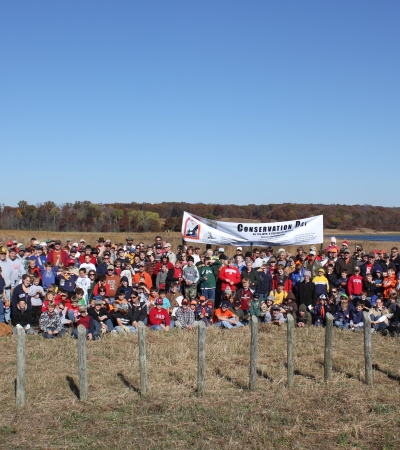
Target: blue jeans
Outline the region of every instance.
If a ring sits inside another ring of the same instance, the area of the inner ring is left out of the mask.
[[[5,319],[5,310],[3,301],[0,298],[0,323],[3,323]]]
[[[377,331],[381,331],[387,328],[389,326],[384,322],[380,322],[371,326]],[[374,321],[378,320],[379,316],[375,316],[372,314],[371,313],[370,317],[372,321]]]
[[[76,337],[77,339],[78,335],[78,329],[76,328],[75,327],[72,333],[72,335]],[[92,338],[94,338],[99,336],[99,332],[96,330],[95,329],[92,335]],[[88,328],[87,330],[86,328],[86,337],[88,336],[89,332]]]
[[[104,322],[106,326],[107,325],[108,330],[107,331],[109,332],[115,329],[111,320],[112,319],[108,319]],[[99,321],[98,323],[95,319],[94,322],[94,327],[96,331],[101,332],[101,326]]]
[[[343,323],[343,320],[341,319],[337,320],[334,323],[335,326],[340,328],[343,329],[348,329],[349,327],[349,323]]]
[[[160,326],[162,325],[152,325],[148,328],[151,330],[155,330],[157,331],[162,330],[164,329]],[[169,327],[171,328],[174,328],[174,323],[172,320]]]
[[[214,324],[214,326],[222,328],[227,328],[227,329],[243,327],[244,325],[240,322],[236,322],[238,323],[234,324],[228,321],[222,321]]]
[[[47,331],[43,333],[43,337],[49,339],[60,337],[61,337],[67,332],[65,331],[67,330],[63,329],[58,332],[60,333],[54,334],[49,334]],[[56,328],[52,327],[48,329],[55,332],[55,329]]]
[[[121,326],[116,326],[115,329],[118,333],[126,333],[125,329]],[[127,326],[127,327],[131,333],[135,333],[137,332],[135,327],[131,325],[129,326]]]
[[[214,303],[215,299],[215,288],[211,289],[201,289],[201,295],[204,296],[205,296],[206,300],[212,300]]]

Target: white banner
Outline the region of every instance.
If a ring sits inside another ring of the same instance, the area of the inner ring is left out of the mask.
[[[182,226],[182,235],[185,240],[191,242],[231,245],[238,246],[248,246],[252,245],[263,246],[274,246],[318,244],[323,242],[323,215],[308,218],[282,222],[264,223],[237,223],[217,221],[204,218],[184,212]]]

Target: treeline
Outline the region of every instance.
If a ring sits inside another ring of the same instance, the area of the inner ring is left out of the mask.
[[[180,231],[183,212],[185,211],[212,219],[236,218],[266,222],[291,220],[323,214],[325,228],[352,230],[362,227],[373,229],[377,231],[398,231],[400,227],[400,208],[393,208],[365,205],[350,205],[287,204],[247,205],[243,206],[214,204],[166,202],[154,204],[146,203],[131,203],[97,204],[86,201],[62,204],[58,205],[50,201],[34,205],[22,200],[17,207],[0,205],[0,228],[8,229],[68,231],[135,232]]]

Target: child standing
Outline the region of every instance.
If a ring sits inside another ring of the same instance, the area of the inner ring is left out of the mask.
[[[342,270],[341,273],[341,277],[337,280],[336,285],[338,287],[340,295],[341,294],[343,293],[347,295],[347,287],[348,281],[347,274],[347,270]]]
[[[81,267],[79,270],[79,276],[76,281],[76,287],[77,287],[81,288],[84,292],[85,304],[88,304],[88,291],[91,287],[91,280],[87,277],[86,268]]]
[[[42,285],[44,290],[46,291],[51,284],[55,284],[56,280],[56,276],[58,271],[58,266],[53,267],[51,262],[46,262],[45,264],[40,266],[40,271],[42,278]]]
[[[29,287],[28,295],[31,297],[31,309],[32,325],[37,326],[39,325],[39,321],[42,311],[42,306],[43,302],[42,300],[45,294],[43,288],[39,286],[40,280],[40,276],[34,276],[33,281],[33,285]]]

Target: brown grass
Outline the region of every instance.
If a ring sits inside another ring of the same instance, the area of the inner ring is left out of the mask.
[[[39,336],[27,338],[27,405],[21,412],[15,410],[14,386],[16,337],[2,338],[2,369],[0,376],[1,423],[0,432],[0,449],[82,449],[107,448],[124,449],[132,447],[143,449],[176,448],[217,449],[237,447],[249,449],[267,448],[324,449],[346,448],[395,449],[400,447],[399,391],[400,369],[398,340],[372,335],[374,371],[374,388],[364,385],[362,334],[334,330],[333,377],[327,385],[323,381],[323,350],[324,330],[315,328],[296,330],[295,388],[286,388],[286,329],[267,329],[263,323],[260,327],[257,391],[248,391],[250,327],[234,331],[207,329],[207,380],[205,397],[196,396],[197,333],[174,330],[169,333],[148,332],[147,347],[148,354],[149,398],[141,398],[138,392],[139,378],[137,336],[121,337],[106,336],[102,341],[88,342],[89,402],[81,403],[74,392],[77,382],[77,341],[70,338],[46,341]]]
[[[85,239],[87,244],[94,245],[100,236],[106,239],[111,239],[113,243],[125,243],[126,237],[130,234],[134,239],[134,245],[141,241],[146,244],[153,243],[156,235],[161,235],[163,239],[171,243],[173,249],[176,249],[178,245],[182,244],[182,235],[178,232],[146,233],[105,233],[63,232],[47,232],[45,231],[37,232],[14,230],[0,230],[0,235],[3,239],[3,244],[8,240],[16,239],[27,246],[30,242],[30,238],[34,236],[40,241],[45,240],[49,237],[59,239],[64,243],[66,238],[71,237],[74,241],[78,241],[83,238]],[[395,246],[400,247],[400,242],[384,242],[360,240],[348,240],[350,248],[353,250],[356,243],[360,243],[367,252],[376,249],[383,249],[389,252],[391,247]],[[336,235],[332,230],[325,230],[325,236],[323,246],[316,244],[317,248],[326,248],[330,243],[330,237]],[[235,246],[224,246],[225,252],[229,257],[235,254]],[[296,255],[297,246],[286,246],[285,249]],[[243,247],[243,251],[249,251],[251,247]],[[205,244],[198,244],[204,251],[205,249]],[[347,232],[337,232],[336,234],[345,234]],[[338,240],[339,248],[342,241]],[[306,250],[309,251],[309,246],[305,246]],[[192,242],[187,245],[197,245]],[[349,235],[356,232],[348,232]],[[277,249],[282,246],[276,246]],[[375,233],[378,235],[383,233]]]

